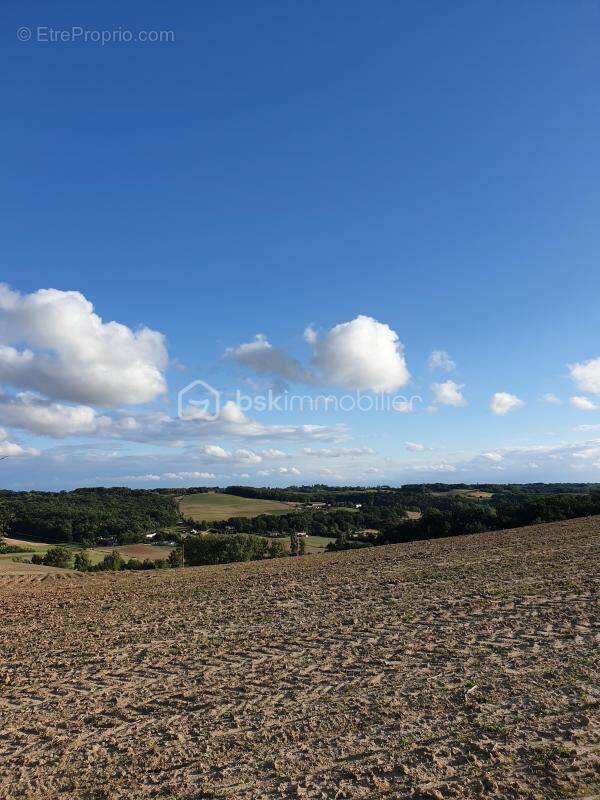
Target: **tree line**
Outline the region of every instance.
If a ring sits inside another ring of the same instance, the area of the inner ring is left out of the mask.
[[[77,542],[92,546],[103,539],[115,539],[120,544],[142,541],[146,532],[175,524],[180,519],[175,498],[148,490],[119,488],[83,488],[68,492],[22,492],[0,491],[0,533],[27,535],[52,542]]]
[[[345,549],[362,545],[383,544],[497,530],[600,514],[600,484],[548,484],[502,485],[488,484],[472,487],[463,485],[429,484],[366,492],[361,499],[361,508],[352,510],[333,506],[327,509],[306,508],[281,515],[261,515],[251,519],[236,517],[211,525],[222,532],[289,535],[299,531],[336,538],[336,543],[329,549]],[[489,497],[478,499],[467,494],[473,489],[488,493]],[[409,519],[408,511],[419,511],[420,519]],[[336,490],[330,488],[327,493],[330,498],[336,494]]]
[[[191,536],[183,540],[179,546],[173,549],[166,559],[142,559],[131,558],[126,560],[117,549],[106,554],[102,561],[94,565],[87,550],[74,551],[70,546],[60,545],[48,548],[45,554],[33,554],[30,563],[91,573],[93,572],[174,568],[184,566],[199,566],[251,561],[283,557],[289,554],[280,540],[269,540],[264,537],[245,535],[225,535],[213,534],[201,537]],[[292,547],[291,555],[302,555],[305,549],[299,545],[295,553]]]
[[[427,508],[419,519],[408,519],[382,530],[377,543],[385,544],[506,529],[600,514],[600,491],[594,487],[591,491],[577,492],[568,491],[557,494],[550,492],[538,492],[511,495],[505,491],[488,502],[475,502],[455,499],[448,509]]]

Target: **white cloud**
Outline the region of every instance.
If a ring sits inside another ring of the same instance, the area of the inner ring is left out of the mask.
[[[247,367],[260,374],[277,375],[290,380],[305,382],[312,382],[312,377],[297,360],[280,349],[273,347],[265,336],[259,333],[253,341],[226,350],[226,357],[232,358],[239,364]]]
[[[312,424],[296,425],[268,425],[256,420],[249,419],[239,406],[234,401],[227,401],[222,407],[217,419],[208,416],[206,412],[197,413],[197,408],[189,406],[183,407],[183,420],[160,412],[147,412],[137,415],[140,425],[140,430],[129,437],[123,436],[119,438],[130,438],[135,441],[177,443],[203,436],[231,435],[237,438],[250,440],[255,439],[301,441],[336,441],[347,438],[347,428],[345,424],[321,425]]]
[[[301,470],[294,466],[290,467],[281,467],[274,469],[263,470],[259,470],[256,474],[260,476],[265,477],[275,475],[292,475],[297,476],[301,474]]]
[[[105,323],[94,311],[92,304],[79,292],[42,289],[24,296],[4,285],[0,285],[0,381],[7,385],[37,391],[53,399],[110,406],[148,402],[167,390],[163,373],[168,361],[163,335],[144,326],[135,332],[118,322]]]
[[[367,389],[377,392],[386,392],[393,391],[407,383],[410,377],[403,353],[403,347],[396,333],[387,324],[381,323],[369,316],[360,315],[351,321],[337,325],[328,332],[323,339],[315,341],[313,361],[322,382],[326,384],[358,389]]]
[[[240,407],[234,401],[226,401],[220,411],[220,418],[223,422],[235,425],[241,425],[248,424],[249,420]]]
[[[199,451],[211,459],[220,460],[233,461],[238,463],[257,464],[262,463],[262,456],[248,449],[238,449],[229,451],[218,445],[206,445]]]
[[[231,458],[231,453],[226,450],[222,447],[217,445],[207,445],[201,449],[203,453],[211,458],[218,459],[226,460]]]
[[[414,452],[422,452],[426,449],[424,445],[420,443],[410,442],[405,442],[405,447],[407,451]]]
[[[94,433],[100,430],[106,430],[112,423],[111,417],[99,415],[92,407],[82,405],[70,406],[45,400],[31,393],[27,392],[14,395],[0,395],[0,420],[5,424],[26,430],[35,434],[56,437]],[[125,418],[122,422],[123,429],[131,429],[131,418]]]
[[[600,455],[600,446],[591,444],[590,445],[581,450],[576,451],[572,453],[572,457],[579,460],[587,460],[591,459],[596,458]]]
[[[262,451],[262,456],[267,459],[275,459],[286,458],[290,455],[284,451],[276,449],[266,449],[266,450]]]
[[[465,385],[459,385],[450,379],[444,382],[431,384],[431,388],[434,393],[434,402],[437,403],[457,407],[464,406],[467,404],[461,390]]]
[[[202,479],[215,479],[216,477],[214,473],[202,471],[182,471],[178,472],[170,472],[164,473],[161,477],[171,480]]]
[[[588,398],[584,396],[572,396],[569,401],[572,406],[580,410],[597,410],[598,406],[592,401]]]
[[[366,447],[362,448],[343,448],[327,449],[329,448],[315,449],[307,447],[303,449],[303,453],[306,455],[322,458],[336,458],[375,455],[376,451],[371,448]]]
[[[267,374],[305,383],[384,392],[392,391],[406,384],[410,378],[403,352],[403,347],[396,333],[387,324],[381,323],[369,316],[360,315],[353,320],[336,325],[320,339],[312,324],[304,330],[304,339],[312,348],[313,373],[284,351],[273,346],[263,334],[257,334],[254,340],[226,350],[225,356],[260,374]]]
[[[411,471],[420,472],[454,472],[458,469],[453,465],[445,463],[439,463],[437,464],[414,465],[409,468]]]
[[[24,448],[20,445],[14,442],[8,441],[8,434],[4,429],[0,428],[0,457],[10,457],[33,456],[40,455],[40,451],[32,448]]]
[[[160,481],[161,477],[159,474],[147,473],[148,474],[134,475],[128,475],[118,476],[118,479],[123,481],[142,482],[152,482],[154,483]]]
[[[562,400],[559,399],[555,394],[551,393],[545,393],[542,398],[543,402],[550,404],[556,404],[554,405],[562,404]]]
[[[582,363],[576,363],[569,366],[570,376],[579,390],[593,394],[600,394],[600,356]]]
[[[315,329],[311,324],[306,327],[303,335],[306,342],[310,344],[314,344],[318,339],[318,335]]]
[[[490,408],[495,415],[505,415],[511,411],[516,409],[524,405],[523,401],[515,395],[507,392],[497,392],[491,397]]]
[[[246,449],[238,449],[233,452],[232,457],[236,462],[250,464],[257,464],[262,462],[262,456],[250,450]]]
[[[500,462],[503,460],[503,456],[499,453],[494,451],[488,451],[490,452],[485,452],[481,454],[481,458],[488,461],[495,462]]]
[[[434,350],[430,355],[428,361],[428,365],[430,369],[434,369],[439,368],[449,372],[455,369],[456,364],[445,350]]]

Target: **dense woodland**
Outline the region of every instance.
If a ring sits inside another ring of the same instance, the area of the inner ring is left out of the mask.
[[[147,532],[176,523],[179,517],[175,498],[147,490],[137,490],[125,488],[83,488],[68,492],[22,492],[0,491],[0,526],[4,520],[4,532],[26,535],[54,542],[78,542],[91,545],[105,539],[114,539],[120,544],[141,541]]]
[[[381,544],[497,530],[596,514],[600,514],[600,484],[556,484],[498,485],[488,484],[472,487],[463,485],[431,484],[426,485],[407,485],[400,488],[380,487],[375,489],[316,487],[291,487],[287,489],[245,489],[246,496],[310,503],[327,503],[326,507],[301,506],[300,510],[279,516],[263,515],[252,519],[234,518],[221,523],[212,523],[219,530],[259,534],[272,533],[286,534],[295,531],[306,531],[312,534],[334,536],[338,539],[336,548],[360,544]],[[418,519],[409,519],[407,512],[418,511],[422,516]],[[224,491],[239,492],[242,487],[231,487]],[[485,497],[478,497],[469,493],[474,490]]]

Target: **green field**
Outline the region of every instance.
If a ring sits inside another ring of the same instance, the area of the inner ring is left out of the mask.
[[[328,544],[336,541],[335,537],[317,536],[310,535],[303,538],[306,543],[306,553],[309,554],[323,553]],[[289,538],[286,537],[285,542],[289,547]]]
[[[182,514],[199,522],[204,521],[211,522],[224,520],[234,517],[253,517],[263,514],[284,514],[293,511],[297,508],[296,504],[275,501],[246,498],[228,494],[209,492],[188,495],[178,498],[179,508]]]
[[[0,554],[0,562],[11,562],[16,558],[25,562],[31,562],[31,557],[35,554],[44,556],[50,547],[61,546],[67,547],[75,553],[81,550],[80,545],[69,543],[35,543],[30,540],[23,541],[17,538],[9,537],[4,540],[8,544],[20,546],[30,551],[23,553]],[[87,552],[91,560],[92,564],[96,564],[103,560],[106,553],[102,553],[98,550],[89,548]]]

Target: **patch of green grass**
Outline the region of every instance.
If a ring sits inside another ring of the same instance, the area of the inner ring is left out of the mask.
[[[541,765],[549,765],[560,759],[569,758],[571,755],[569,748],[561,744],[557,745],[552,744],[536,748],[533,752],[533,757],[536,762]]]
[[[506,737],[509,733],[508,727],[504,724],[500,723],[488,722],[484,722],[482,723],[478,723],[480,729],[485,732],[492,735]]]

